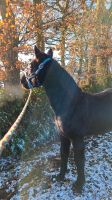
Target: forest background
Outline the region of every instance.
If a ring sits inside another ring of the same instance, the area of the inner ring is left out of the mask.
[[[20,111],[27,97],[27,93],[23,93],[23,92],[19,85],[20,79],[20,71],[29,65],[33,56],[33,50],[35,43],[42,51],[46,51],[47,49],[52,47],[54,51],[54,56],[60,63],[73,77],[79,86],[85,90],[95,92],[108,87],[112,87],[112,10],[112,0],[41,0],[0,0],[0,81],[4,82],[4,87],[0,89],[0,137],[1,139],[16,118]],[[34,90],[31,102],[30,107],[25,116],[20,127],[19,127],[17,136],[13,139],[6,152],[6,154],[22,151],[30,145],[33,148],[39,141],[43,141],[47,138],[53,138],[55,130],[52,120],[53,114],[51,110],[46,96],[43,89]],[[33,147],[31,142],[33,138]]]

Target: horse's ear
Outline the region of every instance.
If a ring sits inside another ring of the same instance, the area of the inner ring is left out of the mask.
[[[37,48],[36,44],[34,48],[36,58],[39,58],[41,55],[41,51]]]
[[[53,52],[51,48],[50,48],[47,53],[47,55],[49,55],[52,59],[53,55]]]

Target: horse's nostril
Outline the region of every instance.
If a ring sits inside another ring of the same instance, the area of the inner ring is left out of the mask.
[[[29,89],[28,83],[27,83],[25,75],[23,75],[20,79],[20,83],[24,89]]]

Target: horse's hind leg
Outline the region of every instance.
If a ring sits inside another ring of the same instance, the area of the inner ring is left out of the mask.
[[[60,150],[61,156],[61,164],[60,173],[58,177],[58,180],[64,180],[65,174],[67,170],[67,165],[69,153],[70,147],[70,140],[66,138],[63,136],[61,136],[61,146]]]
[[[75,189],[76,191],[80,193],[82,189],[83,185],[85,181],[84,168],[85,159],[84,150],[84,142],[83,138],[77,137],[73,140],[74,157],[74,158],[77,169],[78,176],[77,179],[76,183],[73,185],[73,190]]]

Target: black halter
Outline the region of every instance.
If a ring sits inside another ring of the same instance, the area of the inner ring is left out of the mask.
[[[33,87],[32,83],[31,82],[32,78],[36,78],[40,72],[41,71],[43,70],[46,64],[50,61],[51,61],[51,58],[48,58],[41,63],[40,64],[38,67],[38,68],[31,76],[27,76],[25,72],[24,71],[25,75],[28,85],[29,89],[32,89]],[[38,87],[42,85],[42,83],[38,80],[37,84],[36,82],[36,87]]]

